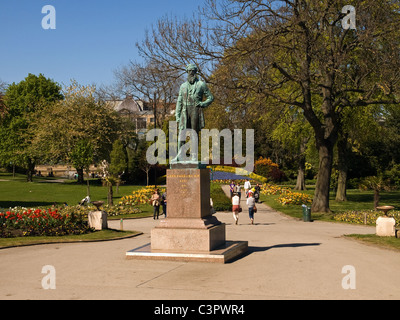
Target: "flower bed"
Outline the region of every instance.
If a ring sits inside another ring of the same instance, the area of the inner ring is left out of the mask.
[[[262,186],[261,193],[265,195],[269,195],[286,194],[287,192],[291,192],[291,190],[290,189],[286,187],[282,187],[275,185],[267,184],[263,184]]]
[[[347,222],[352,223],[359,224],[376,225],[376,221],[378,217],[383,216],[383,214],[381,211],[369,210],[355,211],[357,210],[350,210],[344,212],[338,213],[333,216],[333,219],[337,221]],[[400,211],[390,211],[388,214],[389,217],[393,217],[396,221],[396,226],[399,227],[400,225]]]
[[[303,205],[311,204],[312,202],[312,198],[310,195],[302,193],[290,191],[280,195],[276,200],[279,202],[283,205]]]
[[[63,215],[58,212],[58,210],[46,209],[22,209],[15,209],[0,214],[0,237],[9,238],[9,237],[32,236],[58,236],[74,234],[83,234],[93,231],[88,225],[87,221],[84,221],[82,215],[78,214]]]
[[[307,194],[299,192],[294,192],[290,189],[286,187],[282,187],[274,185],[267,184],[263,184],[262,188],[261,193],[265,195],[280,195],[276,200],[283,205],[301,205],[305,204],[306,205],[312,203],[312,197]]]
[[[141,204],[149,204],[150,200],[155,188],[155,186],[147,186],[137,191],[133,191],[131,195],[126,196],[122,197],[120,201],[119,202],[119,206],[133,206]],[[158,188],[161,196],[165,191],[165,188]]]

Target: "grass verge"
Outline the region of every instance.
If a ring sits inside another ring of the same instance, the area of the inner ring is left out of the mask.
[[[399,238],[391,237],[381,237],[374,234],[349,234],[351,235],[346,235],[344,236],[370,245],[372,245],[377,246],[383,248],[394,250],[398,252],[400,252],[400,240]]]
[[[104,229],[106,230],[97,231],[90,233],[82,235],[73,235],[48,237],[48,236],[23,237],[11,238],[0,238],[0,249],[11,247],[42,244],[57,243],[89,242],[96,241],[106,241],[135,236],[142,233],[135,231],[123,231],[112,229]]]

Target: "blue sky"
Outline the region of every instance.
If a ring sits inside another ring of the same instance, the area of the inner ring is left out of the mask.
[[[190,16],[202,2],[193,0],[58,0],[0,0],[0,79],[8,83],[21,81],[30,73],[37,74],[41,73],[61,84],[69,84],[72,78],[83,84],[107,85],[114,81],[113,71],[131,60],[141,61],[134,43],[143,41],[146,30],[160,18],[166,14],[181,17]],[[47,15],[42,13],[42,8],[46,5],[52,5],[56,10],[56,30],[43,30],[42,25],[42,19]]]

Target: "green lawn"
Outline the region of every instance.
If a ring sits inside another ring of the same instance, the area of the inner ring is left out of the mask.
[[[87,195],[87,188],[86,184],[82,185],[76,184],[74,180],[69,180],[64,183],[50,182],[57,179],[43,178],[34,177],[34,182],[30,183],[26,182],[26,176],[18,174],[13,179],[12,174],[4,173],[0,173],[0,208],[8,208],[18,206],[31,208],[36,207],[43,207],[50,206],[54,204],[61,205],[65,202],[69,205],[75,205]],[[92,201],[103,201],[107,204],[107,188],[102,186],[97,180],[90,180],[90,195]],[[123,185],[119,187],[118,195],[114,186],[114,202],[117,202],[123,196],[130,194],[141,186]]]

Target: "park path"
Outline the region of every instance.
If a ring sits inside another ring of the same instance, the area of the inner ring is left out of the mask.
[[[342,234],[361,233],[374,233],[374,227],[324,222],[305,222],[293,219],[275,211],[264,204],[259,204],[254,226],[250,224],[243,199],[244,211],[240,214],[239,225],[235,225],[231,212],[217,212],[216,217],[227,225],[227,240],[245,240],[249,242],[249,250],[246,255],[230,263],[217,264],[190,262],[136,260],[125,260],[125,251],[150,243],[150,230],[159,222],[151,218],[124,220],[124,229],[139,230],[144,233],[134,238],[115,241],[67,244],[53,244],[0,250],[0,299],[170,299],[209,299],[213,300],[248,299],[400,299],[399,253],[363,244],[344,238]],[[43,290],[41,283],[44,276],[41,272],[44,265],[53,265],[56,271],[56,290]],[[342,274],[343,266],[354,266],[355,289],[344,289],[341,282],[348,274]],[[109,228],[119,228],[119,221],[109,221]]]

